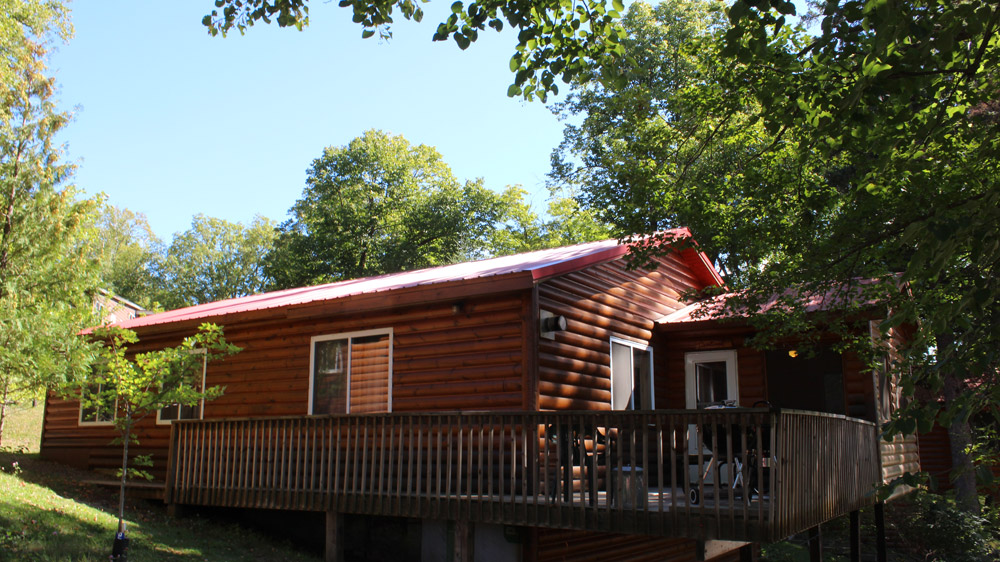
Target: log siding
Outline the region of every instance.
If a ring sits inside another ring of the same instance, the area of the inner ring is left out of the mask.
[[[475,298],[466,298],[366,314],[308,318],[290,322],[283,318],[245,323],[233,318],[225,328],[227,339],[244,349],[238,355],[207,365],[206,385],[226,387],[222,396],[204,406],[204,419],[255,416],[302,415],[308,413],[311,337],[391,328],[393,333],[392,382],[392,410],[396,412],[469,410],[508,410],[521,408],[524,401],[524,339],[525,312],[531,304],[530,290]],[[88,426],[79,424],[79,402],[49,397],[43,429],[43,457],[109,473],[120,466],[120,449],[110,444],[115,432],[111,426]],[[154,413],[135,426],[139,442],[136,454],[153,454],[155,476],[161,479],[165,473],[170,425],[156,425]],[[178,344],[181,335],[146,336],[131,350],[137,353]]]
[[[610,346],[612,337],[646,344],[653,343],[655,320],[682,307],[681,292],[703,288],[678,256],[671,255],[659,259],[657,268],[629,270],[624,259],[602,264],[547,281],[538,286],[539,310],[566,318],[567,330],[555,333],[552,339],[540,338],[538,354],[538,407],[542,410],[576,409],[581,410],[609,410],[611,406],[611,389]],[[654,344],[654,389],[669,383],[655,367],[660,351]],[[668,407],[657,393],[656,404]]]

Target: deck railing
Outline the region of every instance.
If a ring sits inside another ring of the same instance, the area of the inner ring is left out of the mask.
[[[630,412],[541,412],[347,415],[174,422],[165,496],[167,503],[342,512],[458,520],[728,540],[775,540],[872,503],[871,491],[878,480],[877,437],[872,423],[844,417],[798,411],[757,409],[722,409],[718,410]]]

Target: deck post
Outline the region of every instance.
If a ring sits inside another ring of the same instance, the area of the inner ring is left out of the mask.
[[[877,562],[887,562],[885,531],[884,512],[884,502],[879,501],[874,504],[874,514],[876,529],[876,538]]]
[[[343,558],[343,544],[342,519],[337,511],[327,510],[325,520],[325,551],[324,558],[325,562],[341,562]]]
[[[473,562],[473,548],[474,541],[473,534],[473,525],[467,520],[463,519],[454,521],[452,527],[454,536],[453,545],[452,562]]]
[[[860,562],[861,539],[860,538],[860,512],[856,510],[850,512],[849,516],[850,520],[849,524],[850,530],[850,562]]]
[[[745,545],[739,549],[739,556],[740,562],[758,562],[757,551],[757,543],[751,543]]]
[[[822,562],[823,558],[822,543],[822,538],[821,527],[818,525],[808,530],[808,540],[810,556],[810,562]]]

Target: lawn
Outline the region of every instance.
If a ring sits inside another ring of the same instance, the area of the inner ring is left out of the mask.
[[[117,489],[80,484],[81,481],[94,478],[94,474],[40,460],[37,455],[43,407],[31,408],[29,401],[25,407],[14,407],[4,431],[3,448],[0,452],[0,561],[88,561],[108,559],[117,525]],[[316,555],[302,552],[231,523],[220,522],[195,515],[181,518],[169,518],[162,503],[138,500],[129,502],[127,510],[128,534],[131,541],[129,556],[131,560],[152,561],[319,561]]]
[[[1,446],[6,450],[21,451],[31,453],[38,453],[44,409],[42,400],[38,400],[35,404],[29,399],[10,406],[6,410]]]

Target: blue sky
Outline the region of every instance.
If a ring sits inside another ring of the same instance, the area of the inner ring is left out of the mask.
[[[561,138],[562,124],[543,104],[505,97],[512,76],[507,66],[516,40],[512,33],[486,32],[465,52],[452,42],[434,43],[430,39],[436,25],[448,13],[449,2],[429,2],[423,23],[397,22],[391,43],[360,39],[361,28],[350,21],[351,13],[332,2],[311,1],[311,25],[302,32],[259,24],[244,36],[210,37],[199,21],[213,6],[212,0],[145,1],[129,0],[75,1],[71,5],[76,36],[58,48],[50,63],[60,87],[59,101],[76,116],[61,135],[69,159],[80,165],[74,182],[88,194],[105,193],[112,204],[146,214],[154,231],[165,241],[188,227],[196,212],[246,223],[257,213],[281,221],[303,190],[306,170],[326,146],[343,145],[369,128],[382,129],[437,148],[460,180],[481,177],[494,189],[518,183],[531,192],[536,208],[544,208],[549,155]]]

